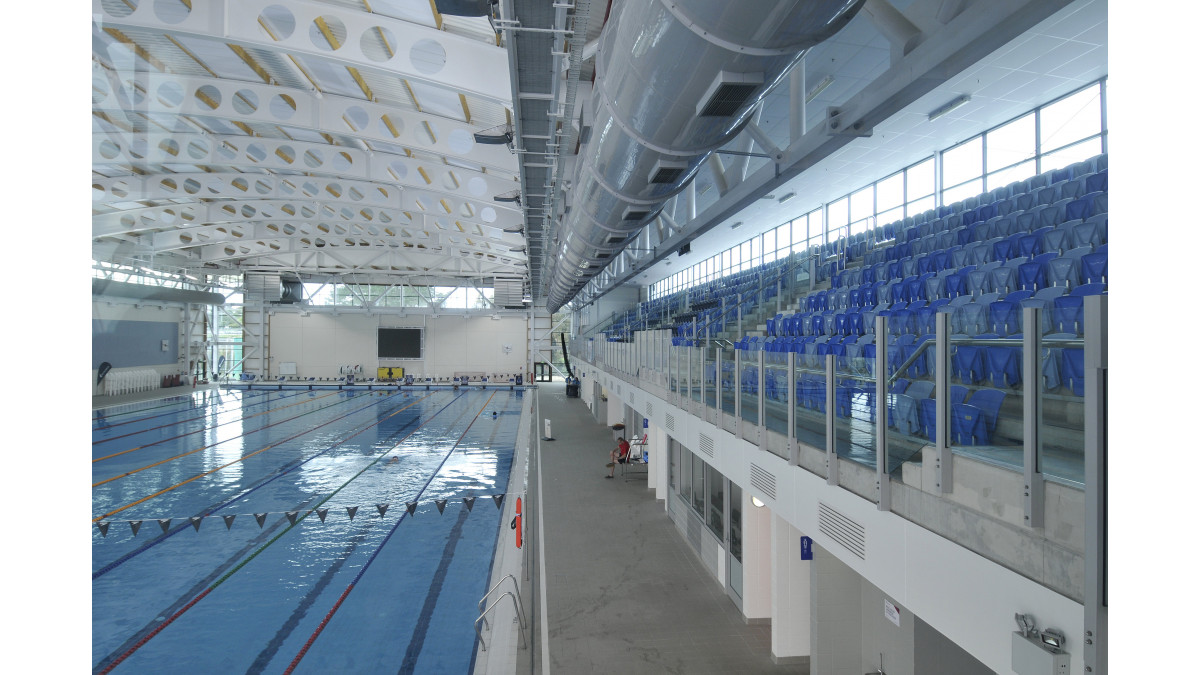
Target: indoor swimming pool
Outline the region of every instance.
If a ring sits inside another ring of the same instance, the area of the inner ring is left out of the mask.
[[[474,660],[476,605],[487,587],[522,412],[522,390],[334,391],[234,391],[226,389],[99,410],[93,412],[92,665],[97,673],[346,673],[351,672],[470,673]]]

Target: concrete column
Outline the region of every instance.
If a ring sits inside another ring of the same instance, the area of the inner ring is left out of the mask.
[[[801,560],[801,533],[779,515],[772,513],[772,559],[771,578],[772,582],[771,643],[772,659],[779,664],[809,664],[812,651],[811,562]],[[854,604],[858,605],[858,597],[855,593]]]
[[[654,488],[656,499],[665,502],[669,489],[669,471],[668,436],[665,430],[651,422],[648,430],[649,436],[649,444],[647,448],[649,458],[647,482],[649,487]]]
[[[743,581],[743,614],[748,622],[770,621],[772,614],[772,512],[769,507],[755,507],[751,501],[752,495],[743,489],[742,519]]]

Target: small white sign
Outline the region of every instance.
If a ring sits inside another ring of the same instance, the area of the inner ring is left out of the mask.
[[[551,422],[548,418],[544,420],[545,435],[543,436],[548,439],[552,438],[551,427]]]
[[[900,626],[900,615],[896,606],[885,598],[883,603],[884,607],[884,616],[890,621],[897,626]]]

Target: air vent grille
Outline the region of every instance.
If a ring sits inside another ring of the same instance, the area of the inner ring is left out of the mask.
[[[667,413],[665,419],[665,426],[669,431],[674,432],[675,430],[675,420],[672,414]]]
[[[852,520],[823,503],[819,502],[819,531],[841,545],[861,559],[865,560],[865,531],[862,525]]]
[[[713,458],[715,449],[713,439],[704,434],[699,434],[699,450],[711,458]]]
[[[755,463],[751,462],[750,467],[750,484],[765,496],[776,500],[776,478],[773,474],[759,466]]]
[[[650,210],[643,210],[627,209],[624,214],[623,220],[636,221],[640,221],[646,218],[650,214]]]
[[[647,401],[646,405],[647,415],[648,417],[652,417],[654,414],[653,402]]]
[[[697,107],[697,115],[702,116],[730,116],[737,112],[764,82],[763,73],[734,73],[722,71],[716,77]]]
[[[659,184],[671,184],[678,180],[686,171],[686,167],[664,167],[659,169],[651,176],[650,183]]]

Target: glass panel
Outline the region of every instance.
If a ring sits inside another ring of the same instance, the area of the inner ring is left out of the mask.
[[[942,158],[942,182],[943,186],[959,184],[974,178],[981,177],[983,172],[982,153],[982,137],[979,136],[944,152]],[[943,203],[951,203],[955,200],[948,200],[944,195]]]
[[[912,202],[918,199],[932,195],[935,188],[934,159],[932,157],[906,170],[906,202]],[[926,209],[913,210],[909,209],[910,214],[921,212]]]
[[[729,581],[731,588],[738,597],[743,597],[742,558],[742,489],[734,483],[730,481],[730,511],[729,518],[730,522],[729,551],[731,558]]]
[[[804,352],[797,354],[795,364],[795,427],[794,436],[798,441],[823,451],[826,446],[826,432],[824,415],[826,407],[824,356],[817,356],[817,345],[811,342],[804,345]]]
[[[706,494],[705,485],[705,470],[706,464],[700,459],[693,455],[691,459],[692,493],[692,499],[691,504],[693,509],[699,514],[702,519],[705,517],[705,498]],[[691,455],[690,450],[687,454]]]
[[[680,445],[675,440],[670,440],[669,444],[670,448],[670,472],[669,479],[671,488],[675,488],[679,483],[678,478],[680,475]]]
[[[787,352],[765,352],[764,357],[764,376],[765,414],[764,427],[783,435],[787,435]],[[781,450],[777,454],[786,458],[786,453]]]
[[[834,228],[847,225],[849,221],[849,209],[848,211],[849,201],[848,197],[844,197],[828,205],[828,220],[830,228]]]
[[[692,454],[681,447],[679,453],[681,457],[680,480],[680,489],[679,493],[681,498],[685,504],[690,504],[692,497],[692,465],[693,459]]]
[[[716,362],[717,358],[718,348],[714,347],[708,347],[703,350],[704,366],[703,384],[704,390],[704,399],[706,407],[716,408],[716,396],[717,382],[716,378],[717,368]]]
[[[901,172],[880,181],[876,184],[876,207],[880,212],[902,206],[904,202],[904,174]]]
[[[679,354],[683,347],[671,346],[668,350],[670,383],[669,382],[670,391],[676,393],[680,391],[680,386],[679,365],[681,361]]]
[[[1040,112],[1040,150],[1044,153],[1101,132],[1101,116],[1100,85],[1096,84],[1043,108]]]
[[[986,134],[986,168],[989,173],[1035,157],[1036,152],[1036,117],[1031,113],[991,131]]]
[[[1089,159],[1102,153],[1101,139],[1097,137],[1042,156],[1042,172],[1061,168],[1077,162]]]
[[[987,178],[985,190],[993,190],[997,188],[1003,187],[1013,182],[1020,181],[1030,177],[1036,174],[1036,161],[1030,160],[1009,168],[990,174]]]
[[[934,396],[936,366],[935,340],[931,337],[920,345],[909,335],[893,336],[889,338],[886,355],[888,363],[887,399],[889,472],[906,461],[920,462],[919,452],[924,445],[934,443],[935,405]]]
[[[851,221],[858,221],[870,216],[875,215],[874,192],[874,185],[868,185],[868,186],[854,193],[850,197],[850,217]]]
[[[856,337],[853,342],[837,344],[829,348],[835,356],[835,363],[837,388],[835,394],[835,448],[838,456],[874,469],[876,465],[875,388],[874,367],[875,360],[864,344],[859,346]]]
[[[1042,400],[1042,418],[1039,436],[1042,440],[1041,468],[1045,476],[1067,480],[1080,485],[1084,484],[1084,461],[1083,394],[1084,390],[1083,347],[1082,340],[1069,338],[1045,337],[1043,341],[1042,378],[1040,385]]]
[[[745,422],[757,425],[759,421],[758,416],[758,400],[760,388],[758,361],[758,351],[742,350],[741,383],[741,417]]]
[[[736,411],[735,404],[736,388],[733,358],[736,350],[722,350],[721,360],[721,408],[724,413],[734,415]]]
[[[874,226],[875,218],[867,218],[851,224],[850,229],[850,234],[853,235],[859,234],[866,231]]]
[[[698,347],[687,348],[688,358],[690,369],[689,394],[692,399],[696,401],[702,401],[702,393],[701,384],[704,372],[703,367],[703,349]]]
[[[903,220],[904,216],[904,211],[903,207],[899,207],[880,213],[876,220],[877,223],[882,224],[888,224]]]
[[[935,206],[935,200],[933,196],[929,196],[909,203],[906,209],[908,215],[911,216],[921,213],[931,209]]]
[[[1023,347],[1020,339],[1001,339],[992,334],[985,334],[974,337],[956,333],[950,340],[951,383],[950,445],[957,452],[984,458],[1023,471],[1024,434],[1022,394]],[[970,330],[969,325],[956,328]]]
[[[724,476],[711,466],[705,465],[706,477],[708,488],[708,510],[707,523],[709,528],[716,536],[719,542],[724,542],[724,524],[725,520],[724,507]]]
[[[983,190],[983,182],[981,178],[976,179],[944,190],[942,196],[942,200],[943,204],[951,204],[972,197],[979,195]]]

